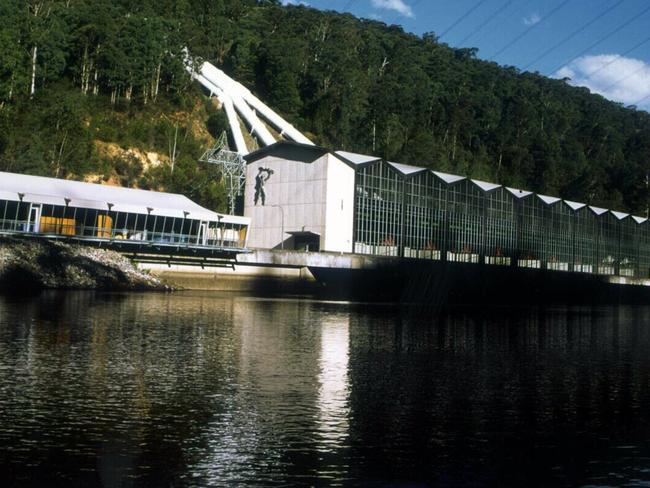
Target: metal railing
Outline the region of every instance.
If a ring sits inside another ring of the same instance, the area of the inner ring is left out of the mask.
[[[31,221],[12,219],[0,219],[0,232],[6,234],[52,236],[75,239],[140,244],[198,247],[245,248],[245,240],[235,236],[239,234],[238,230],[219,227],[208,230],[207,235],[157,231],[142,229],[117,229],[109,227],[93,226],[88,226],[81,224],[69,224],[54,222],[42,224]]]
[[[554,257],[544,260],[530,256],[519,258],[501,254],[497,256],[470,252],[458,252],[448,251],[443,254],[440,250],[418,249],[406,246],[403,249],[403,257],[411,259],[425,259],[441,261],[444,256],[446,261],[451,262],[477,264],[483,263],[488,265],[546,270],[593,274],[634,278],[640,276],[634,261],[628,258],[624,258],[620,261],[609,255],[601,258],[600,262],[586,263],[580,262],[560,261]],[[362,242],[355,242],[353,253],[377,256],[398,256],[398,250],[396,246],[391,247],[367,244]],[[386,252],[387,248],[391,252]]]

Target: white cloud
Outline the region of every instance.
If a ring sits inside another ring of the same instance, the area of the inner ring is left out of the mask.
[[[301,5],[306,6],[310,5],[306,2],[301,0],[281,0],[281,4],[284,6],[291,5]]]
[[[534,25],[538,23],[542,20],[542,17],[537,13],[532,13],[532,14],[528,16],[523,18],[523,22],[526,26],[530,26]]]
[[[404,16],[409,17],[414,17],[411,7],[402,0],[372,0],[372,4],[375,8],[395,11]]]
[[[553,75],[559,78],[570,78],[570,84],[576,86],[583,86],[589,88],[592,92],[600,94],[608,99],[626,104],[633,104],[637,103],[646,97],[650,97],[650,65],[644,61],[612,54],[605,55],[587,56],[576,59]],[[646,98],[639,104],[639,108],[650,111],[650,98]]]

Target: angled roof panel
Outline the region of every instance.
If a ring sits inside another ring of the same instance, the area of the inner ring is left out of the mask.
[[[582,203],[565,200],[564,199],[564,203],[572,209],[574,210],[578,210],[585,207],[587,205],[583,203]]]
[[[592,206],[587,207],[597,215],[601,215],[607,212],[608,210],[603,208]]]
[[[447,183],[453,183],[466,179],[465,177],[445,173],[436,171],[432,171],[432,173],[442,180]]]
[[[381,158],[374,156],[367,155],[361,154],[345,151],[335,151],[335,155],[336,155],[344,159],[353,165],[360,165],[380,160]]]
[[[622,220],[628,217],[629,215],[630,214],[615,211],[611,211],[612,215],[618,219],[618,220]]]
[[[633,219],[639,224],[641,224],[647,221],[649,220],[646,218],[641,217],[637,216],[632,216]]]
[[[540,194],[536,195],[545,203],[549,205],[556,203],[561,200],[557,197],[553,197],[544,195],[538,195]]]
[[[506,186],[506,190],[512,194],[514,196],[518,198],[523,198],[533,194],[531,193],[533,192],[507,187]]]
[[[387,163],[404,175],[409,175],[426,171],[426,168],[413,166],[399,163],[389,162]]]
[[[494,190],[502,186],[497,184],[487,182],[479,180],[472,179],[471,181],[480,188],[484,191],[487,192]]]

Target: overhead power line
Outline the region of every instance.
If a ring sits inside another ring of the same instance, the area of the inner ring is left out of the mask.
[[[400,16],[404,14],[397,14],[390,20],[389,24],[395,24],[395,23]],[[417,0],[411,5],[409,5],[411,11],[420,3],[421,3],[422,0]]]
[[[582,32],[613,10],[624,2],[624,0],[619,0],[617,3],[611,6],[602,12],[584,25],[567,36],[549,48],[532,61],[522,68],[526,70],[530,67],[535,64],[562,45],[564,44]]]
[[[624,57],[628,54],[632,52],[650,41],[650,36],[638,43],[633,47],[627,50],[610,61],[602,65],[596,69],[589,73],[585,75],[588,78],[590,78],[597,73]]]
[[[495,11],[482,23],[478,27],[459,42],[458,45],[461,46],[471,38],[479,32],[493,20],[497,16],[506,9],[509,5],[513,3],[513,0],[508,0]]]
[[[611,89],[619,85],[628,79],[645,70],[649,70],[650,73],[650,69],[644,62],[641,67],[631,73],[630,73],[607,86],[602,89],[603,92],[607,92]]]
[[[448,27],[445,31],[440,34],[439,38],[443,37],[450,31],[454,28],[464,20],[483,4],[487,0],[480,0],[475,4]]]
[[[636,14],[630,18],[600,39],[595,42],[575,56],[568,61],[564,63],[552,70],[549,74],[550,75],[556,72],[563,67],[570,64],[574,61],[582,56],[603,42],[619,32],[633,22],[638,19],[650,10],[650,6],[647,7],[637,14]]]
[[[641,99],[637,101],[630,105],[634,105],[637,106],[642,103],[646,101],[646,100],[650,100],[650,93],[649,93]]]
[[[519,35],[517,36],[503,47],[489,59],[492,60],[499,55],[504,52],[530,32],[542,24],[546,21],[570,2],[572,0],[564,0],[558,5],[548,13],[538,22],[532,25],[525,30]]]

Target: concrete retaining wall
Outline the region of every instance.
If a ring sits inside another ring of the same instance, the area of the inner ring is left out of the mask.
[[[192,290],[230,291],[257,293],[311,293],[320,286],[306,267],[287,268],[247,266],[235,266],[235,269],[213,267],[202,269],[200,267],[156,264],[140,264],[140,268],[145,269],[165,283],[175,288]]]

